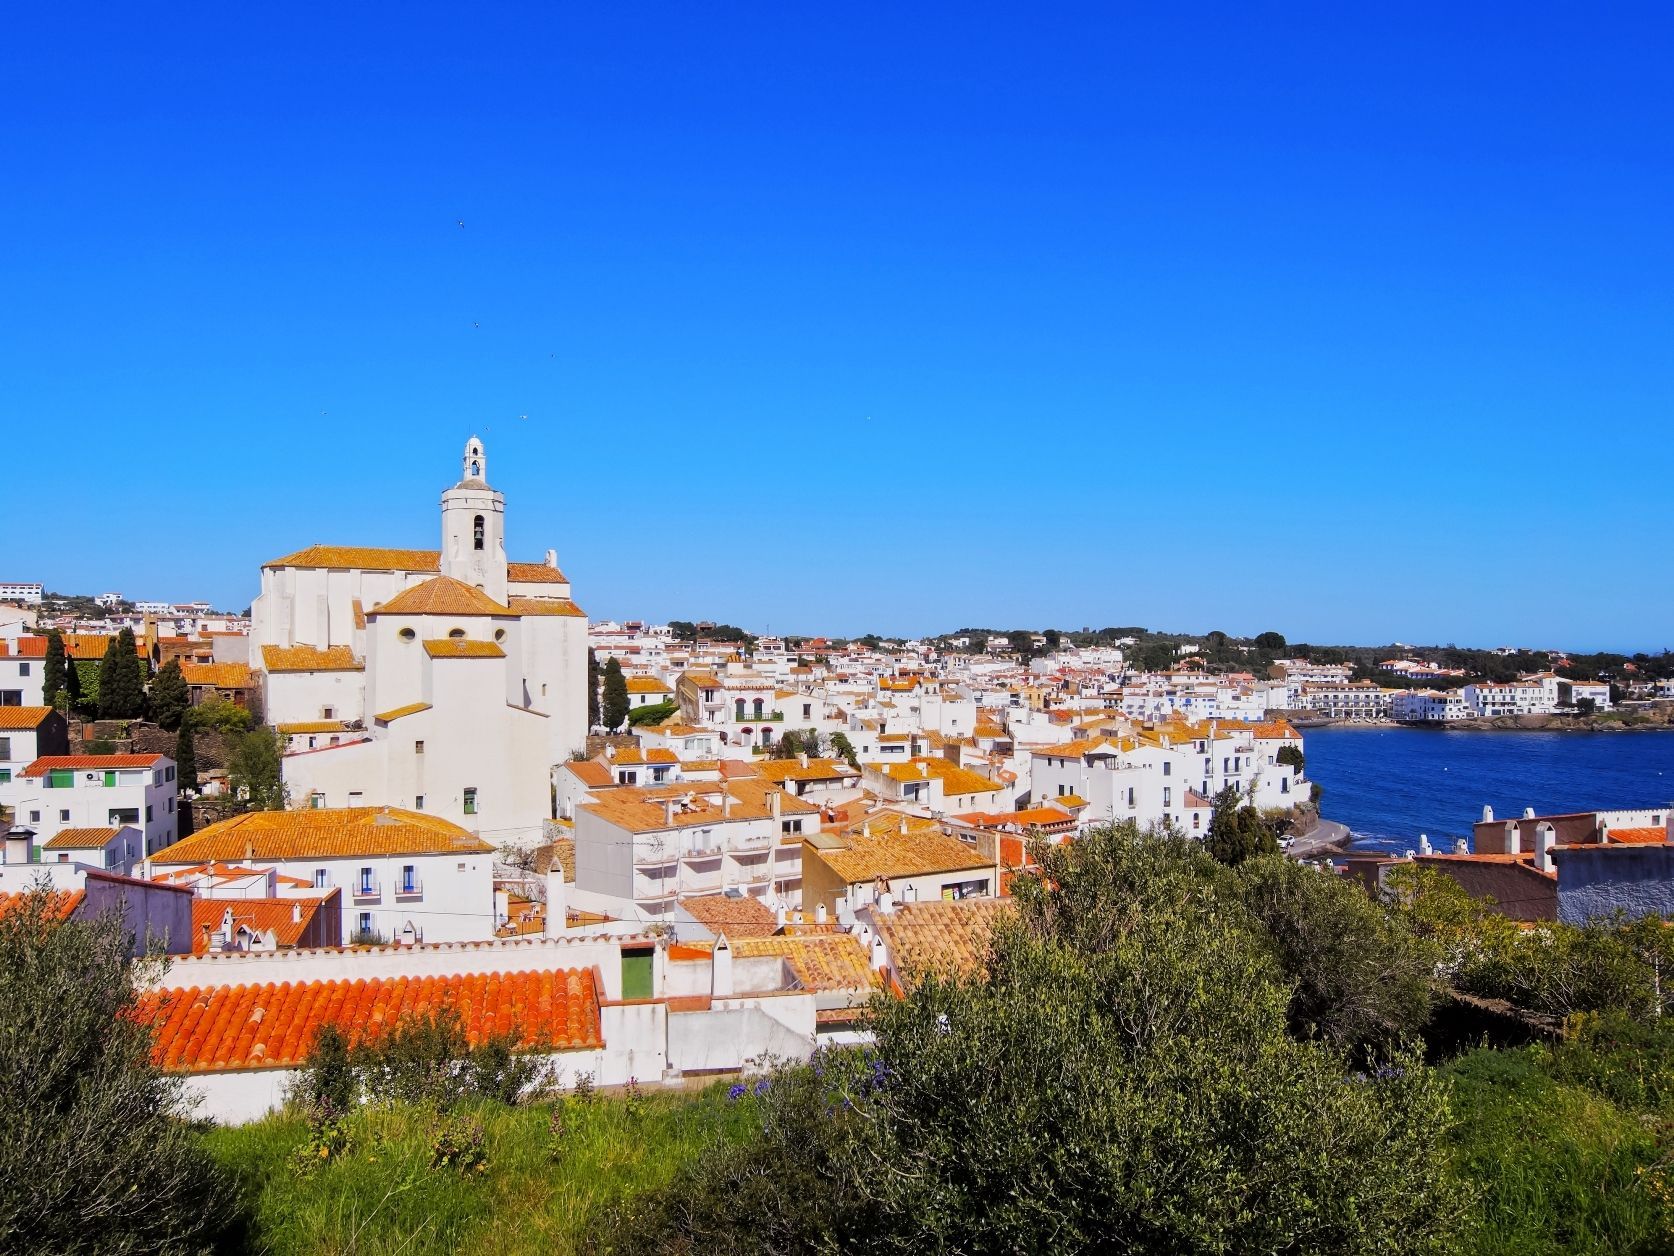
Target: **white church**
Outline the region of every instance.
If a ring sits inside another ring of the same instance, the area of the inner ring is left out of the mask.
[[[252,612],[251,664],[261,677],[265,719],[289,739],[282,765],[292,807],[397,806],[445,817],[495,844],[537,842],[551,809],[551,772],[586,744],[587,622],[551,549],[542,563],[508,563],[504,546],[505,498],[487,483],[484,445],[474,436],[465,447],[461,479],[441,497],[442,534],[440,551],[315,545],[265,564]]]

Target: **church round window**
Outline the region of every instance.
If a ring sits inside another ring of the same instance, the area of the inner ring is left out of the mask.
[[[502,628],[495,631],[495,640],[498,642],[503,642],[506,637],[506,630]]]
[[[405,627],[400,630],[398,635],[403,642],[412,642],[416,635],[414,630],[410,627]]]
[[[458,640],[463,639],[466,635],[465,630],[461,628],[455,628],[450,630],[448,635],[450,639]]]

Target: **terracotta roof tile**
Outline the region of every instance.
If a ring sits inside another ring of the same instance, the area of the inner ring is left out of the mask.
[[[259,935],[272,931],[279,947],[294,947],[312,925],[322,906],[330,900],[325,897],[231,899],[195,897],[192,902],[193,920],[193,952],[200,955],[208,952],[209,934],[221,928],[230,909],[234,928],[245,926]]]
[[[560,569],[541,563],[509,562],[507,566],[507,578],[509,583],[568,583],[567,579]]]
[[[337,1024],[353,1044],[375,1039],[413,1012],[452,1006],[459,1013],[471,1046],[500,1035],[510,1035],[520,1048],[571,1050],[602,1047],[597,995],[590,972],[571,970],[366,979],[179,989],[153,992],[140,999],[138,1016],[155,1026],[153,1060],[173,1073],[292,1067],[304,1062],[319,1024]]]
[[[897,905],[892,914],[873,913],[873,921],[890,954],[899,980],[907,987],[929,972],[946,977],[969,977],[980,972],[986,959],[990,937],[995,923],[1012,915],[1013,905],[1006,899],[969,899],[955,902],[930,901]]]
[[[207,663],[181,662],[182,675],[188,685],[207,686],[218,688],[248,688],[254,684],[251,668],[246,664],[233,662]]]
[[[0,706],[0,731],[18,731],[35,729],[52,714],[52,708],[45,706]]]
[[[514,596],[509,599],[509,608],[513,614],[520,616],[546,616],[585,617],[585,613],[572,599]]]
[[[404,717],[432,709],[432,704],[423,702],[415,702],[373,716],[376,721],[387,723],[395,721]]]
[[[772,936],[779,927],[774,913],[758,899],[747,895],[735,897],[722,894],[715,894],[680,899],[677,905],[716,935],[724,933],[729,940]]]
[[[62,829],[43,845],[43,849],[56,850],[76,850],[101,849],[121,831],[115,827],[80,827]]]
[[[391,807],[355,807],[347,808],[250,812],[215,823],[153,855],[154,864],[170,865],[254,859],[266,862],[306,858],[398,856],[408,854],[484,854],[493,852],[492,845],[438,816]]]
[[[393,614],[483,616],[510,616],[513,612],[490,597],[482,590],[448,576],[436,576],[404,590],[367,613],[369,617]]]
[[[879,877],[890,878],[979,869],[992,870],[993,861],[959,840],[946,834],[937,826],[906,832],[880,833],[875,823],[871,835],[852,832],[843,839],[845,846],[839,849],[822,849],[806,842],[803,849],[804,862],[813,857],[821,860],[848,884],[870,882]]]
[[[23,769],[22,776],[35,777],[43,776],[50,771],[99,771],[119,769],[149,768],[159,763],[164,756],[152,754],[114,754],[110,755],[50,756],[38,758]]]
[[[263,667],[269,673],[321,671],[353,671],[364,670],[363,663],[356,659],[350,646],[334,646],[323,649],[309,645],[278,646],[265,644],[262,648]]]
[[[426,654],[433,659],[461,659],[506,658],[506,651],[495,642],[455,638],[451,639],[427,639],[422,643]]]
[[[285,567],[430,572],[439,571],[440,551],[370,547],[321,545],[317,544],[264,564],[268,568]]]

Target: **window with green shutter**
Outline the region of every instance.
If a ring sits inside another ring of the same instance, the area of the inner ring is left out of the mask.
[[[104,774],[104,787],[108,788],[115,787],[117,780],[117,773],[113,770],[107,770]]]
[[[47,775],[47,788],[71,788],[74,784],[74,773],[70,770],[50,770]]]

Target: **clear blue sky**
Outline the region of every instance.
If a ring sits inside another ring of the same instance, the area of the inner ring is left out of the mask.
[[[1674,643],[1669,416],[1674,412],[1674,13],[1665,6],[1155,6],[567,5],[452,5],[30,6],[12,12],[0,61],[8,88],[0,141],[0,398],[9,472],[0,578],[243,607],[256,592],[259,562],[315,541],[434,546],[438,498],[471,431],[484,436],[519,559],[553,546],[595,616],[705,617],[788,631],[921,633],[973,623],[1278,631],[1299,639],[1657,648]]]

